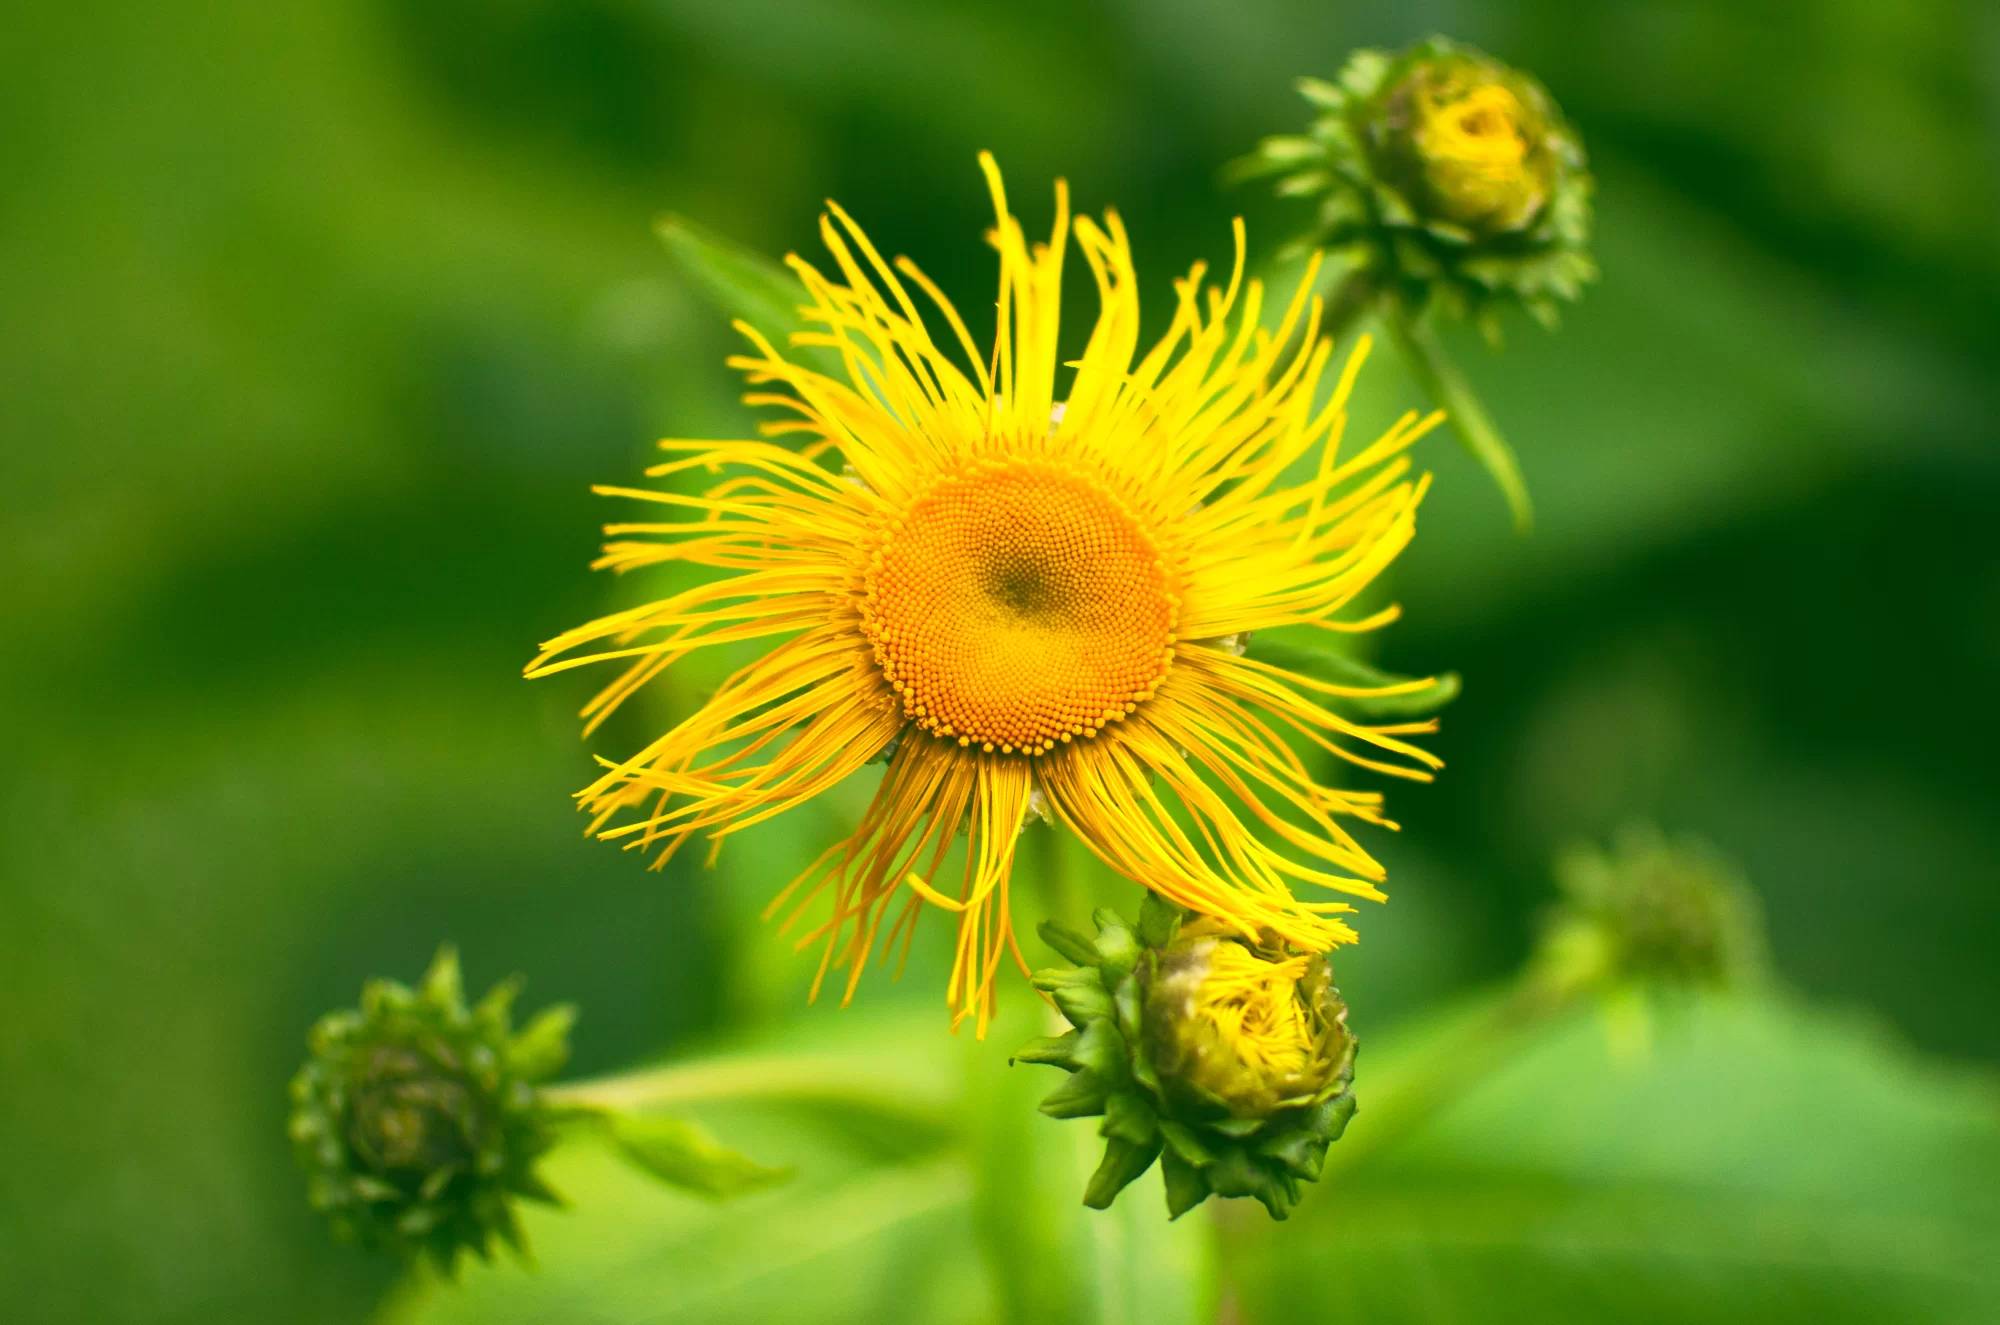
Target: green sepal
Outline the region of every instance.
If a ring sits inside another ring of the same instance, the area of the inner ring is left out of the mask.
[[[1277,1161],[1300,1178],[1310,1181],[1318,1179],[1328,1146],[1328,1142],[1301,1129],[1276,1135],[1265,1140],[1256,1146],[1256,1154],[1260,1157]]]
[[[1214,1194],[1225,1197],[1254,1197],[1264,1204],[1274,1220],[1287,1219],[1292,1201],[1291,1192],[1282,1178],[1266,1166],[1258,1163],[1240,1146],[1233,1146],[1222,1152],[1215,1163],[1201,1172]]]
[[[1110,1091],[1100,1077],[1085,1068],[1073,1072],[1069,1078],[1042,1100],[1038,1107],[1046,1115],[1060,1119],[1095,1116],[1104,1113]]]
[[[1044,942],[1062,956],[1081,966],[1094,966],[1100,958],[1093,941],[1078,931],[1054,919],[1046,919],[1037,924],[1037,932]]]
[[[1358,1098],[1350,1091],[1343,1092],[1314,1106],[1304,1125],[1313,1135],[1330,1144],[1340,1139],[1358,1108]]]
[[[1129,1075],[1129,1053],[1127,1038],[1109,1018],[1093,1017],[1084,1022],[1071,1053],[1071,1060],[1078,1069],[1089,1071],[1109,1086],[1121,1084]]]
[[[1108,1137],[1116,1137],[1138,1144],[1151,1144],[1160,1138],[1159,1120],[1155,1110],[1134,1092],[1116,1092],[1107,1099],[1102,1134]]]
[[[420,999],[439,1009],[454,1012],[461,1016],[464,1001],[461,964],[455,946],[447,944],[439,948],[420,985]],[[497,985],[481,1006],[507,1010],[518,984],[517,980],[506,980]],[[392,982],[383,982],[376,986],[383,1003],[402,1003],[404,991]]]
[[[1300,94],[1310,102],[1323,108],[1336,111],[1344,109],[1349,94],[1335,85],[1306,75],[1297,79],[1295,85]]]
[[[1156,1139],[1148,1143],[1138,1143],[1115,1137],[1108,1140],[1103,1158],[1088,1183],[1083,1203],[1091,1208],[1101,1210],[1109,1207],[1119,1192],[1145,1172],[1160,1154],[1160,1142]]]
[[[1184,1158],[1170,1142],[1161,1154],[1162,1173],[1170,1218],[1176,1219],[1205,1200],[1212,1190],[1202,1169]]]
[[[1111,994],[1104,986],[1095,969],[1085,968],[1094,979],[1087,981],[1079,980],[1066,982],[1048,990],[1064,1015],[1075,1025],[1082,1026],[1091,1020],[1115,1017],[1115,1008]]]
[[[1148,891],[1142,900],[1137,931],[1140,942],[1147,948],[1161,949],[1171,943],[1186,915],[1185,909],[1156,893]]]
[[[1223,1137],[1238,1140],[1252,1136],[1264,1126],[1264,1118],[1247,1118],[1225,1117],[1208,1122],[1208,1126]]]
[[[1080,1032],[1072,1030],[1059,1036],[1038,1037],[1014,1053],[1010,1059],[1010,1064],[1025,1062],[1061,1066],[1074,1071],[1078,1065],[1073,1054],[1080,1038]]]
[[[1198,1168],[1207,1166],[1215,1161],[1215,1153],[1202,1143],[1194,1129],[1185,1124],[1169,1119],[1161,1119],[1158,1125],[1169,1150],[1186,1163]]]
[[[540,1012],[508,1044],[507,1059],[510,1070],[525,1081],[540,1082],[554,1077],[566,1063],[569,1056],[569,1035],[579,1013],[572,1004],[556,1004]]]
[[[1098,954],[1102,981],[1107,988],[1115,987],[1133,969],[1142,949],[1136,934],[1117,913],[1109,908],[1101,908],[1092,915],[1099,932],[1094,947]]]

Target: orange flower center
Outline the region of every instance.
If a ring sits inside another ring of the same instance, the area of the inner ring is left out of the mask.
[[[1145,527],[1115,495],[1090,479],[1043,461],[1009,461],[970,465],[937,481],[893,524],[867,572],[863,618],[885,677],[901,696],[907,716],[934,733],[989,752],[1039,754],[1121,719],[1153,694],[1171,662],[1178,607],[1164,559]]]

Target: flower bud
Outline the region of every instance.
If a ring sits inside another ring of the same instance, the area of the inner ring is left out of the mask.
[[[337,1011],[322,1018],[308,1037],[312,1053],[291,1084],[290,1132],[314,1208],[328,1215],[337,1236],[412,1254],[425,1251],[448,1274],[462,1249],[488,1257],[496,1235],[520,1252],[523,1239],[511,1204],[517,1196],[554,1203],[558,1199],[534,1174],[534,1163],[555,1139],[551,1112],[539,1100],[534,1084],[554,1074],[565,1060],[572,1008],[549,1008],[516,1035],[510,1020],[517,982],[498,985],[475,1008],[465,1006],[456,954],[442,948],[418,990],[385,979],[368,982],[360,1009]]]
[[[1609,992],[1627,988],[1733,988],[1749,984],[1764,974],[1766,955],[1761,915],[1755,896],[1733,867],[1698,841],[1669,842],[1654,828],[1633,825],[1620,834],[1608,853],[1586,846],[1573,847],[1558,861],[1556,875],[1562,899],[1549,917],[1536,962],[1543,985],[1560,993]]]
[[[1136,931],[1109,909],[1097,912],[1095,940],[1049,923],[1043,937],[1079,966],[1035,975],[1076,1029],[1027,1046],[1016,1058],[1069,1069],[1072,1077],[1043,1102],[1043,1111],[1057,1117],[1103,1116],[1106,1154],[1086,1193],[1086,1203],[1100,1209],[1160,1158],[1171,1212],[1176,1217],[1211,1195],[1257,1197],[1275,1218],[1284,1219],[1355,1110],[1350,1086],[1356,1045],[1324,956],[1295,951],[1271,935],[1250,939],[1213,918],[1184,921],[1179,909],[1149,894]]]
[[[1588,251],[1592,185],[1580,141],[1540,82],[1469,47],[1433,36],[1400,53],[1356,51],[1334,82],[1301,79],[1301,92],[1323,112],[1305,136],[1270,138],[1235,168],[1238,175],[1281,174],[1280,194],[1323,197],[1311,242],[1342,250],[1349,263],[1416,313],[1438,304],[1454,315],[1474,317],[1489,336],[1497,336],[1499,309],[1516,303],[1545,324],[1554,325],[1556,300],[1575,300],[1597,271]]]
[[[1488,235],[1522,231],[1533,223],[1550,201],[1560,166],[1556,140],[1546,131],[1548,100],[1538,85],[1489,60],[1452,56],[1415,63],[1389,91],[1368,126],[1369,144],[1385,171],[1399,175],[1424,215]]]

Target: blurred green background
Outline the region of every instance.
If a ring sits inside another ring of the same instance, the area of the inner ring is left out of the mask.
[[[763,251],[814,254],[820,200],[831,195],[990,325],[993,261],[975,152],[993,149],[1031,231],[1046,223],[1050,177],[1128,218],[1154,319],[1189,261],[1228,258],[1228,218],[1245,213],[1259,255],[1304,225],[1296,207],[1215,183],[1220,163],[1308,118],[1291,77],[1335,70],[1349,49],[1444,30],[1539,72],[1582,130],[1599,176],[1601,282],[1553,339],[1519,322],[1503,355],[1452,342],[1523,456],[1541,527],[1518,541],[1489,482],[1442,436],[1422,453],[1440,480],[1392,584],[1407,617],[1380,640],[1384,666],[1466,677],[1434,746],[1449,764],[1436,787],[1392,787],[1391,892],[1341,975],[1367,1042],[1518,966],[1548,895],[1551,852],[1637,817],[1704,835],[1740,860],[1767,900],[1777,969],[1802,1003],[1712,1014],[1637,1073],[1607,1069],[1586,1025],[1547,1043],[1340,1202],[1245,1253],[1231,1319],[1715,1319],[1721,1302],[1751,1318],[1991,1319],[2000,1137],[1989,1070],[2000,1057],[2000,536],[2000,11],[1977,3],[1334,3],[1173,0],[949,4],[934,0],[198,0],[177,4],[9,5],[0,21],[0,606],[13,644],[0,655],[0,1317],[12,1322],[360,1321],[393,1268],[325,1238],[290,1166],[283,1089],[312,1018],[378,973],[414,978],[440,939],[460,943],[473,984],[525,971],[529,1002],[577,1000],[582,1072],[721,1042],[794,1017],[805,966],[753,920],[757,905],[856,812],[860,789],[754,834],[709,874],[682,860],[663,874],[581,834],[567,797],[589,771],[573,715],[598,678],[519,679],[533,644],[631,592],[585,571],[610,508],[587,484],[630,481],[655,435],[741,435],[731,332],[656,246],[649,223],[668,208]],[[543,1283],[528,1320],[676,1319],[671,1283],[713,1255],[652,1249],[706,1208],[589,1174],[570,1179],[600,1216],[543,1226],[544,1279],[501,1278],[448,1301],[479,1321]],[[979,1264],[932,1253],[967,1240],[964,1179],[898,1168],[872,1199],[924,1217],[833,1289],[808,1238],[779,1288],[839,1319],[989,1318]],[[566,1275],[616,1212],[632,1247],[601,1302]],[[957,1061],[927,972],[853,1018],[917,1008],[941,1058]],[[790,1319],[736,1287],[707,1298],[706,1319]],[[1419,401],[1384,354],[1367,397],[1378,416]],[[796,1217],[817,1229],[867,1218],[830,1198]],[[1778,1208],[1853,1214],[1841,1229],[1784,1225]],[[597,745],[623,750],[650,719],[635,707]]]

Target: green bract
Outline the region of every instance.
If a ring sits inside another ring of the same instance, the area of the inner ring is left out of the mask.
[[[496,1235],[520,1252],[525,1249],[512,1205],[515,1197],[560,1201],[534,1174],[534,1162],[555,1140],[551,1113],[538,1099],[535,1084],[555,1074],[567,1056],[567,1034],[575,1015],[567,1005],[546,1009],[516,1035],[509,1011],[519,982],[503,982],[472,1008],[465,1006],[457,954],[441,948],[418,990],[385,979],[367,983],[359,1009],[328,1013],[310,1032],[311,1056],[292,1081],[290,1131],[314,1207],[328,1215],[337,1236],[413,1254],[425,1252],[448,1274],[462,1249],[488,1257]]]
[[[1040,1104],[1043,1112],[1057,1118],[1102,1116],[1107,1150],[1085,1193],[1085,1203],[1101,1210],[1159,1158],[1170,1212],[1175,1218],[1211,1195],[1258,1198],[1275,1218],[1284,1219],[1303,1184],[1319,1177],[1327,1151],[1356,1109],[1351,1084],[1356,1043],[1345,1024],[1346,1012],[1323,957],[1298,955],[1278,944],[1253,943],[1210,919],[1193,919],[1149,893],[1136,930],[1109,908],[1095,912],[1095,940],[1050,921],[1040,927],[1044,939],[1078,966],[1035,973],[1034,983],[1052,996],[1074,1030],[1029,1043],[1015,1060],[1060,1065],[1071,1077]],[[1202,1012],[1206,983],[1225,967],[1255,969],[1260,965],[1285,972],[1275,1007],[1298,1028],[1290,1042],[1300,1051],[1277,1063],[1242,1050],[1247,1038]]]
[[[1592,185],[1581,142],[1540,82],[1473,49],[1434,35],[1398,54],[1375,50],[1356,51],[1333,83],[1302,78],[1299,90],[1322,111],[1307,135],[1268,138],[1235,168],[1239,175],[1281,174],[1280,194],[1322,197],[1311,243],[1332,249],[1358,275],[1395,295],[1413,317],[1435,306],[1476,321],[1489,337],[1497,336],[1499,310],[1516,303],[1545,325],[1555,324],[1557,300],[1575,300],[1598,272],[1588,251]]]

